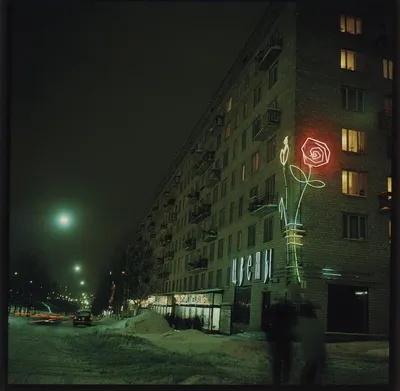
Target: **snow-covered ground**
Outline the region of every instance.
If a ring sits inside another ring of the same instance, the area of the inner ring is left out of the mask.
[[[9,383],[18,384],[195,384],[270,384],[270,376],[266,342],[215,335],[206,335],[195,330],[173,331],[160,319],[152,315],[141,316],[129,321],[129,327],[125,327],[127,322],[104,319],[91,328],[73,328],[70,321],[54,326],[29,325],[20,321],[11,322],[9,329]],[[329,360],[327,370],[323,377],[323,384],[388,384],[388,364],[386,359],[365,354],[369,350],[384,349],[382,342],[328,344]],[[298,354],[295,360],[292,383],[297,384],[302,363]]]

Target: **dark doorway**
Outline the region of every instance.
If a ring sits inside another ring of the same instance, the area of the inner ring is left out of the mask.
[[[328,291],[327,325],[327,331],[334,332],[357,333],[368,333],[369,315],[368,301],[369,291],[367,287],[363,287],[344,285],[328,284]]]
[[[244,287],[236,287],[235,294],[235,298],[233,312],[232,320],[234,323],[249,324],[250,318],[251,293],[251,286],[246,286]]]
[[[269,315],[271,303],[271,293],[269,292],[263,292],[262,295],[262,303],[261,324],[261,330],[265,332],[268,330],[269,323],[270,323],[269,319]]]

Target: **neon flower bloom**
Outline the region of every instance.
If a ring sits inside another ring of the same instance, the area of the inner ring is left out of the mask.
[[[298,182],[304,185],[299,198],[294,217],[293,222],[288,221],[289,214],[288,209],[288,187],[286,169],[290,150],[288,140],[286,136],[283,143],[284,145],[280,152],[280,161],[282,166],[285,186],[285,199],[282,197],[279,202],[279,209],[281,220],[284,220],[286,231],[294,233],[301,228],[302,224],[298,223],[299,212],[305,191],[308,186],[317,189],[325,187],[325,182],[311,178],[312,168],[317,168],[329,164],[331,153],[326,143],[320,141],[313,138],[307,138],[301,147],[303,162],[309,169],[307,175],[300,167],[293,165],[289,165],[289,171],[292,177]],[[287,245],[287,263],[290,264],[289,253],[289,247],[293,247],[294,262],[298,280],[300,283],[300,276],[298,268],[297,255],[297,246],[300,243],[291,243],[288,238]]]

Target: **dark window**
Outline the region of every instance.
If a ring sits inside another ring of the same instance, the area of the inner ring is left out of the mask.
[[[259,117],[255,119],[252,124],[252,137],[254,138],[261,130],[261,117]]]
[[[233,150],[232,159],[234,160],[236,157],[238,142],[238,140],[235,140],[233,144]]]
[[[244,131],[242,134],[242,150],[243,152],[246,148],[247,144],[247,131]]]
[[[242,218],[243,214],[243,203],[244,199],[243,196],[239,198],[238,209],[238,218]]]
[[[259,85],[254,91],[253,101],[253,105],[254,107],[258,105],[258,104],[261,100],[261,85]]]
[[[248,246],[250,247],[255,245],[256,241],[256,225],[251,225],[253,226],[248,227]]]
[[[275,175],[272,175],[272,176],[266,179],[265,186],[265,193],[268,195],[274,195],[275,193]]]
[[[188,289],[187,284],[187,277],[185,277],[183,281],[183,290],[186,291]]]
[[[359,90],[354,89],[345,87],[341,88],[342,103],[342,107],[347,110],[362,112],[364,111],[364,92]]]
[[[221,211],[220,209],[219,218],[219,226],[220,228],[224,226],[226,221],[226,211],[227,210],[223,209]]]
[[[204,273],[202,273],[201,276],[200,284],[200,288],[202,289],[206,288],[205,283],[205,278],[206,274]]]
[[[227,268],[226,281],[226,286],[230,286],[231,276],[231,267],[229,267]]]
[[[213,190],[213,203],[216,203],[218,200],[218,189],[219,191],[218,184]]]
[[[274,138],[270,140],[268,140],[266,146],[267,150],[266,153],[266,161],[269,162],[273,160],[276,156],[276,139]]]
[[[226,168],[228,166],[229,160],[229,149],[228,149],[224,152],[223,157],[223,167],[221,168]]]
[[[237,251],[240,251],[242,248],[242,231],[238,231],[237,236]]]
[[[210,262],[214,260],[215,252],[215,242],[211,242],[213,243],[210,243],[210,253],[209,260]]]
[[[246,100],[243,105],[243,118],[246,118],[248,114],[248,103]]]
[[[217,254],[218,259],[221,259],[223,257],[223,253],[224,241],[225,240],[221,239],[218,242],[218,256]]]
[[[366,216],[355,215],[349,214],[343,214],[343,238],[349,239],[366,240],[367,220]]]
[[[228,239],[228,243],[227,254],[231,254],[232,250],[233,235],[231,235],[233,234],[229,235]]]
[[[193,290],[193,276],[189,276],[189,285],[188,290]]]
[[[218,271],[217,269],[216,278],[216,287],[222,287],[222,271],[220,268]]]
[[[246,75],[245,73],[244,80],[244,89],[247,89],[249,86],[250,77],[248,73]]]
[[[197,273],[194,277],[194,290],[200,289],[199,288],[199,276]]]
[[[213,288],[213,283],[214,283],[213,279],[214,281],[213,271],[210,271],[208,274],[208,288]]]
[[[219,135],[217,136],[216,149],[218,150],[221,146],[221,135]]]
[[[269,218],[265,220],[264,221],[264,226],[263,241],[266,242],[271,241],[273,238],[273,218]]]
[[[222,181],[221,190],[221,198],[225,197],[227,193],[227,178],[226,178]]]
[[[236,178],[235,171],[233,171],[231,177],[231,188],[233,189],[235,186]]]
[[[268,105],[269,109],[270,108],[278,109],[278,102],[276,97],[275,99],[271,101]]]
[[[269,80],[268,78],[269,84],[269,88],[270,88],[277,82],[278,78],[278,64],[276,61],[271,67],[269,70]]]
[[[203,258],[207,258],[207,249],[208,251],[207,245],[205,245],[202,250],[202,256]]]
[[[230,225],[233,221],[234,217],[234,202],[231,202],[230,204],[229,219],[229,220]]]

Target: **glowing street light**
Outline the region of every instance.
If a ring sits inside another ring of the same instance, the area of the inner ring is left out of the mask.
[[[86,283],[84,281],[80,281],[80,285],[84,285]]]
[[[15,272],[14,275],[18,275],[18,272]]]
[[[77,265],[77,266],[74,267],[74,269],[77,273],[78,272],[81,270],[81,267]]]

